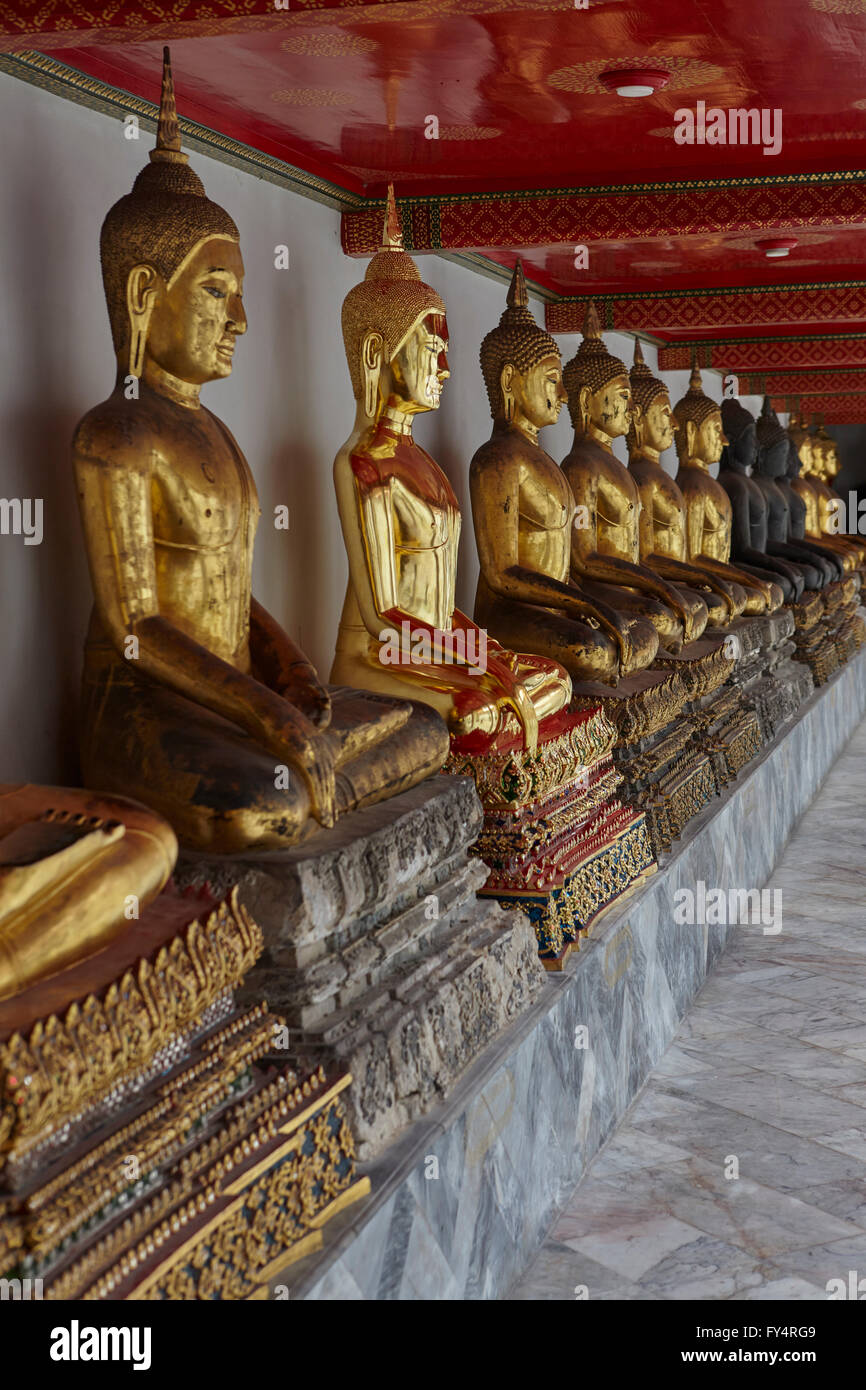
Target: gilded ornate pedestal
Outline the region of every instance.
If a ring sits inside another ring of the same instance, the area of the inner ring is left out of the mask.
[[[351,1079],[318,1071],[303,1078],[286,1064],[281,1022],[262,1003],[240,1010],[233,993],[262,950],[262,933],[233,894],[219,903],[208,893],[183,896],[169,887],[143,912],[135,927],[98,954],[0,1003],[0,1276],[42,1279],[45,1297],[60,1299],[242,1299],[264,1297],[273,1272],[321,1244],[321,1227],[334,1212],[369,1191],[369,1180],[355,1178],[353,1137],[345,1119],[342,1096]]]
[[[481,755],[462,750],[456,739],[445,771],[471,776],[484,806],[484,826],[474,850],[491,872],[480,894],[522,909],[530,918],[538,938],[539,953],[546,968],[558,971],[600,911],[640,884],[656,867],[645,816],[622,802],[617,792],[623,780],[611,760],[617,730],[597,705],[582,712],[555,716],[545,722],[536,753],[529,754],[516,734],[502,739],[495,751]]]

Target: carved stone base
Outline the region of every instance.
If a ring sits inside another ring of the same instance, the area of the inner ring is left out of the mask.
[[[805,593],[800,603],[790,606],[796,623],[793,638],[795,646],[794,659],[808,667],[815,687],[826,683],[839,668],[839,652],[827,631],[823,620],[825,615],[825,601],[820,594]],[[830,604],[835,607],[835,601],[831,593]],[[827,590],[835,589],[831,584]]]
[[[573,683],[572,711],[601,709],[616,729],[616,746],[625,746],[658,733],[667,728],[682,710],[688,693],[673,663],[669,668],[654,667],[623,679],[613,688],[594,682]]]
[[[813,690],[813,682],[807,669],[794,664],[791,659],[796,651],[797,618],[793,606],[785,606],[774,613],[741,619],[730,627],[742,647],[742,654],[731,681],[741,693],[745,705],[754,710],[759,723],[763,742],[768,743],[774,739]],[[814,613],[814,605],[808,604],[808,611]]]
[[[624,780],[623,797],[646,817],[650,840],[655,857],[669,850],[691,819],[711,801],[718,787],[710,751],[700,745],[705,726],[693,717],[703,704],[714,700],[733,666],[723,638],[715,636],[690,644],[678,654],[662,653],[655,667],[605,693],[604,686],[575,686],[577,703],[588,698],[588,691],[596,692],[605,713],[615,725],[618,735],[613,754],[614,764]]]
[[[389,801],[347,817],[306,847],[282,853],[228,858],[185,855],[177,872],[184,882],[237,880],[242,901],[253,911],[264,932],[265,951],[249,979],[244,997],[266,997],[287,1019],[289,1057],[305,1065],[350,1070],[356,1080],[346,1100],[362,1158],[374,1156],[404,1127],[447,1096],[461,1072],[496,1035],[535,1001],[544,981],[534,933],[525,915],[476,898],[488,870],[468,852],[482,828],[482,809],[471,780],[439,775]]]

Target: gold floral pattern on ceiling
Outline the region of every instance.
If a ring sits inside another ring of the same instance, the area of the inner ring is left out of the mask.
[[[378,45],[374,39],[340,31],[333,33],[298,33],[282,41],[281,46],[282,50],[293,55],[336,58],[373,51]]]
[[[270,100],[288,105],[300,107],[338,107],[350,105],[352,98],[348,92],[336,89],[312,87],[308,88],[294,88],[277,90],[270,94]]]
[[[811,0],[811,7],[819,12],[836,14],[861,15],[866,15],[866,0]]]
[[[439,139],[449,141],[472,141],[476,140],[483,141],[498,138],[503,133],[499,128],[486,126],[464,125],[440,125],[439,130]]]

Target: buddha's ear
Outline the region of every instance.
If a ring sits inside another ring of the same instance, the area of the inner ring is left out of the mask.
[[[159,275],[153,266],[143,263],[131,268],[127,279],[126,299],[129,328],[129,375],[140,378],[143,367],[148,328],[152,312],[156,302]]]
[[[384,342],[382,335],[376,331],[370,330],[363,337],[360,350],[361,363],[362,395],[365,413],[369,420],[374,420],[377,412],[379,382],[383,364]]]
[[[643,440],[643,432],[644,414],[642,406],[632,398],[630,409],[630,422],[638,444],[642,444]]]
[[[588,433],[590,420],[590,404],[593,393],[589,385],[582,385],[579,390],[578,395],[578,416],[582,424],[584,434]]]
[[[697,426],[693,420],[687,420],[685,423],[685,440],[687,457],[690,458],[694,455],[697,436]]]
[[[500,375],[500,389],[504,416],[509,422],[513,419],[514,411],[514,398],[513,385],[515,373],[515,366],[511,363],[506,363],[502,368]]]

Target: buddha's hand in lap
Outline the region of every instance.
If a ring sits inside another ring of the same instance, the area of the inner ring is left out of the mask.
[[[331,699],[326,689],[319,681],[314,667],[305,660],[294,661],[285,671],[283,683],[277,686],[277,693],[287,702],[298,709],[314,728],[319,730],[327,728],[331,719]]]
[[[331,719],[331,699],[326,689],[316,679],[311,679],[302,687],[295,687],[291,693],[287,695],[298,707],[313,726],[319,730],[327,729]]]

